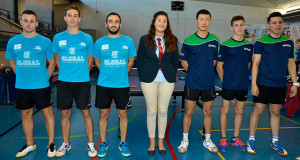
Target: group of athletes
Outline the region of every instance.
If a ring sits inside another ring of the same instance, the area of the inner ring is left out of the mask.
[[[137,53],[132,39],[120,33],[121,23],[121,16],[114,11],[106,16],[105,26],[108,30],[108,35],[101,38],[94,43],[91,36],[79,30],[78,24],[81,20],[80,11],[76,5],[70,5],[65,10],[64,19],[67,25],[67,30],[55,35],[52,42],[35,31],[38,24],[36,14],[30,10],[23,11],[20,22],[23,28],[23,32],[9,40],[7,47],[6,56],[13,71],[16,75],[16,108],[22,110],[22,124],[27,143],[17,152],[16,157],[24,157],[28,152],[36,150],[36,145],[33,139],[33,106],[41,110],[45,118],[46,127],[49,138],[47,153],[48,157],[62,157],[72,148],[69,140],[71,124],[70,120],[72,104],[74,100],[83,117],[88,140],[87,147],[89,157],[104,157],[108,148],[106,140],[106,132],[111,103],[115,102],[119,119],[121,140],[118,147],[123,156],[130,156],[131,152],[126,141],[128,124],[127,111],[131,106],[128,73],[133,67],[136,55],[139,75],[146,101],[147,111],[147,125],[150,141],[148,152],[151,155],[155,154],[155,133],[156,115],[158,111],[158,127],[159,135],[158,148],[160,154],[165,154],[166,150],[163,145],[167,116],[167,110],[176,79],[179,56],[176,36],[173,35],[170,27],[168,15],[162,11],[155,13],[148,34],[142,37]],[[218,37],[208,32],[212,19],[209,11],[202,9],[196,15],[195,22],[198,28],[197,32],[185,39],[180,56],[182,66],[187,72],[184,90],[186,101],[186,109],[183,121],[183,138],[178,148],[179,153],[186,153],[189,144],[188,135],[196,104],[200,96],[203,103],[203,108],[205,135],[203,146],[211,152],[226,152],[228,140],[226,136],[227,116],[231,100],[236,99],[235,107],[234,130],[233,136],[230,140],[230,144],[241,151],[247,151],[252,154],[256,154],[255,143],[255,134],[259,118],[269,103],[270,117],[270,123],[272,134],[271,148],[281,155],[287,156],[287,152],[278,142],[280,109],[285,102],[287,87],[286,74],[287,68],[293,82],[289,96],[295,97],[299,83],[297,83],[293,40],[281,35],[283,24],[282,15],[278,12],[271,13],[267,20],[267,27],[270,33],[256,41],[254,45],[243,38],[245,27],[245,19],[241,16],[234,16],[231,21],[231,28],[233,36],[221,44]],[[217,67],[218,74],[222,82],[222,104],[220,116],[221,139],[218,148],[211,139],[212,108],[215,97],[215,78],[214,67]],[[90,111],[90,79],[89,72],[93,64],[100,70],[96,90],[95,106],[100,110],[99,127],[101,142],[99,150],[96,150],[93,142],[94,134],[94,126]],[[61,110],[61,125],[63,142],[57,150],[54,141],[55,120],[52,109],[51,92],[49,80],[56,65],[59,70],[57,89],[57,108]],[[248,93],[248,79],[251,62],[252,64],[252,86],[251,91],[253,95],[254,109],[251,115],[249,126],[250,130],[249,139],[246,145],[238,138],[243,116],[243,109]]]

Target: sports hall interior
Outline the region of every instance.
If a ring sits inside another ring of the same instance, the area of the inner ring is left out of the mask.
[[[164,11],[168,14],[172,30],[179,40],[179,52],[185,39],[185,38],[196,32],[197,28],[195,21],[197,10],[206,9],[210,11],[212,20],[209,31],[219,37],[221,43],[231,37],[233,33],[230,29],[230,21],[233,16],[242,15],[245,19],[248,31],[244,36],[253,43],[265,30],[268,15],[273,12],[278,11],[283,14],[284,26],[283,34],[295,40],[300,38],[300,0],[253,0],[249,1],[243,0],[149,0],[0,0],[0,122],[0,159],[7,160],[15,159],[16,152],[26,141],[23,133],[21,112],[15,108],[14,78],[13,73],[5,73],[5,69],[9,66],[8,61],[5,57],[7,43],[10,38],[21,33],[22,28],[19,22],[22,11],[26,9],[32,10],[36,13],[39,24],[37,28],[38,33],[52,39],[54,35],[67,29],[64,19],[64,9],[69,5],[78,5],[81,12],[81,21],[79,25],[80,30],[91,35],[94,41],[108,34],[104,24],[107,15],[111,12],[116,12],[121,16],[122,20],[121,34],[126,35],[133,38],[137,50],[140,37],[148,33],[153,14],[158,11]],[[149,143],[146,120],[147,114],[146,105],[144,97],[131,95],[132,108],[128,112],[129,123],[128,127],[127,140],[132,153],[131,157],[123,157],[117,147],[120,141],[119,134],[119,121],[115,105],[113,102],[108,122],[107,141],[110,146],[104,158],[96,157],[91,159],[123,160],[123,159],[140,160],[189,160],[196,159],[219,160],[231,160],[235,159],[254,160],[266,159],[275,160],[287,160],[300,159],[300,139],[296,137],[300,134],[300,111],[299,94],[298,101],[294,101],[282,107],[280,114],[280,128],[279,135],[281,143],[290,154],[286,157],[280,156],[270,148],[271,134],[269,121],[270,115],[267,107],[260,119],[256,134],[256,146],[257,152],[254,156],[246,152],[242,152],[229,145],[227,152],[211,153],[203,147],[203,115],[201,107],[196,106],[196,110],[193,116],[189,137],[190,144],[187,153],[179,153],[177,148],[182,138],[183,129],[184,105],[180,95],[172,97],[168,109],[168,120],[164,143],[167,151],[165,155],[157,154],[153,156],[147,154]],[[70,141],[73,147],[64,157],[52,159],[71,160],[79,160],[90,159],[87,154],[86,149],[87,136],[84,127],[84,122],[80,112],[73,104],[71,119],[71,126]],[[37,150],[20,159],[29,160],[43,160],[48,159],[46,154],[48,138],[43,113],[35,108],[33,117],[34,123],[34,140],[37,145]],[[94,141],[96,148],[100,145],[98,124],[99,110],[95,106],[96,86],[99,72],[95,67],[90,71],[91,83],[91,109],[94,125]],[[57,70],[50,79],[55,120],[55,137],[54,141],[57,147],[63,142],[60,123],[61,113],[57,108],[56,98]],[[251,77],[249,71],[249,86],[248,99],[245,104],[242,124],[239,138],[244,142],[248,141],[249,131],[249,119],[254,106],[251,90]],[[219,94],[214,101],[212,112],[212,128],[211,137],[217,146],[221,137],[219,118],[222,102],[222,98]],[[233,100],[228,114],[227,137],[231,137],[233,133],[234,107],[235,101]],[[215,71],[215,85],[221,88],[222,84]],[[185,81],[177,78],[176,81]]]

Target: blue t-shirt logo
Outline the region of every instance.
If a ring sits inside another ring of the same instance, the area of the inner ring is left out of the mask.
[[[123,47],[122,45],[122,49],[128,49],[128,46],[124,45]]]
[[[22,45],[23,44],[18,44],[14,45],[14,50],[20,50]]]
[[[71,47],[70,49],[69,47],[69,54],[71,55],[75,55],[75,51],[77,49],[75,47]]]
[[[23,56],[25,59],[29,59],[30,57],[30,51],[25,51]]]
[[[118,58],[118,51],[112,51],[112,58]]]
[[[110,49],[109,48],[109,44],[106,44],[102,45],[102,51]]]
[[[59,46],[66,46],[67,44],[66,40],[63,40],[59,41]]]
[[[41,50],[41,47],[40,46],[36,46],[32,49],[39,50]]]
[[[82,42],[81,41],[80,46],[86,46],[86,43]]]

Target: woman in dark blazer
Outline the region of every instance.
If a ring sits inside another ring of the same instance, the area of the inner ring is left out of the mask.
[[[156,120],[156,116],[158,113],[158,148],[160,154],[165,154],[166,150],[163,143],[167,122],[167,115],[169,103],[173,92],[176,79],[176,74],[179,60],[178,47],[177,45],[178,41],[177,37],[173,34],[169,23],[168,14],[162,11],[160,11],[154,14],[153,18],[148,34],[141,37],[138,49],[137,58],[137,63],[139,78],[141,82],[142,90],[145,98],[147,109],[147,127],[150,140],[150,145],[147,152],[151,155],[155,154],[155,140]]]

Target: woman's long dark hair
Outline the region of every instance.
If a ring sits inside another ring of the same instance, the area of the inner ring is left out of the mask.
[[[153,17],[152,23],[151,23],[149,31],[147,35],[146,40],[145,46],[151,48],[149,49],[157,48],[155,41],[155,28],[154,24],[158,16],[163,15],[167,17],[167,27],[164,32],[165,48],[165,53],[168,53],[176,51],[178,39],[177,38],[172,32],[172,30],[170,26],[168,15],[166,12],[162,11],[159,11],[155,13]]]

